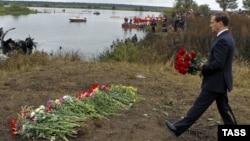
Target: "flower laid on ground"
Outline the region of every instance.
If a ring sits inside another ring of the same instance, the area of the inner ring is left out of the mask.
[[[67,95],[55,100],[48,100],[46,105],[42,105],[35,109],[32,107],[23,106],[21,112],[16,118],[10,119],[9,124],[11,128],[11,134],[15,136],[19,135],[26,138],[33,138],[31,139],[42,138],[47,139],[51,141],[54,141],[60,138],[66,141],[68,141],[68,137],[77,137],[77,134],[81,126],[84,126],[84,122],[88,119],[104,118],[108,115],[115,114],[121,109],[127,109],[131,107],[133,103],[137,101],[138,97],[137,93],[137,89],[131,86],[115,85],[92,85],[90,89],[82,91],[75,95],[74,97]]]
[[[187,74],[196,75],[199,70],[199,65],[206,62],[206,60],[205,58],[201,56],[201,54],[194,51],[189,52],[185,49],[187,48],[182,48],[177,52],[175,60],[174,67],[179,73],[184,74],[189,73]]]

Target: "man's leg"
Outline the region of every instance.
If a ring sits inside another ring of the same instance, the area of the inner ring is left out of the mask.
[[[236,125],[237,123],[235,117],[229,104],[228,103],[228,98],[227,93],[223,94],[220,93],[216,99],[216,101],[217,107],[222,118],[225,125]]]
[[[213,92],[201,91],[200,95],[199,96],[196,100],[194,104],[187,113],[187,116],[185,117],[181,120],[175,123],[174,126],[176,127],[177,131],[177,133],[181,133],[180,134],[184,132],[200,117],[207,109],[213,102],[216,98],[216,94],[212,93]]]

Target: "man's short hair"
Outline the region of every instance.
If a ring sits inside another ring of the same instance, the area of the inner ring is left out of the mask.
[[[222,21],[222,22],[224,26],[229,26],[230,21],[230,17],[228,13],[226,12],[217,12],[215,13],[211,16],[215,16],[215,21],[218,22]]]

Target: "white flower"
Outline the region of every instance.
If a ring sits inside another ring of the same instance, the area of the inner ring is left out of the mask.
[[[22,130],[25,131],[26,127],[25,123],[22,127]]]
[[[50,141],[55,141],[56,140],[55,136],[51,136]]]
[[[62,97],[64,98],[62,99],[66,99],[71,96],[66,95]]]
[[[67,100],[71,102],[73,102],[73,100],[71,96],[65,95],[67,96],[63,96],[63,99]]]
[[[30,117],[32,117],[36,115],[35,112],[31,112]]]

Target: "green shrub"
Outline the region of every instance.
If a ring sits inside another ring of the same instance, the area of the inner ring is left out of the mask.
[[[136,44],[132,43],[133,42],[129,39],[128,38],[126,42],[122,42],[118,40],[113,42],[109,49],[100,54],[98,58],[102,61],[107,61],[111,60],[118,61],[135,62],[138,58],[138,52],[139,52],[137,47]]]

